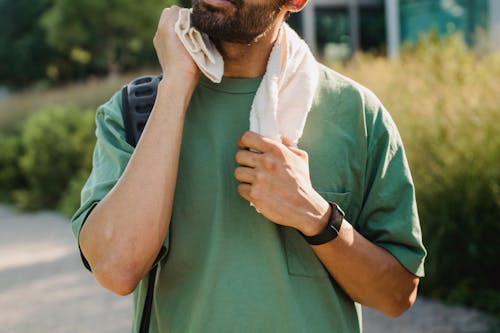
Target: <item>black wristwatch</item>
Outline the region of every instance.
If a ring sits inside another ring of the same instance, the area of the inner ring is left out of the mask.
[[[341,208],[335,203],[329,202],[331,209],[331,214],[327,225],[323,231],[318,234],[314,236],[307,236],[300,232],[306,241],[311,245],[320,245],[329,242],[337,237],[341,227],[345,215]]]

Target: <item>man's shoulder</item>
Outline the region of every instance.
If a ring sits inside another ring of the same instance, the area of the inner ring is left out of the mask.
[[[318,62],[320,77],[320,84],[319,86],[323,95],[332,95],[338,98],[339,97],[356,100],[360,102],[369,109],[377,109],[381,104],[380,100],[377,97],[372,91],[358,82]]]
[[[120,89],[113,94],[109,99],[98,107],[96,113],[98,117],[102,117],[116,119],[121,118],[122,102],[122,90]]]
[[[97,108],[95,117],[96,125],[96,134],[98,138],[113,137],[118,140],[122,141],[126,141],[124,121],[122,113],[122,108],[123,104],[122,97],[122,91],[118,90],[104,103]]]
[[[367,134],[383,135],[386,132],[397,133],[396,127],[391,116],[380,100],[371,90],[359,83],[319,63],[320,76],[320,80],[318,96],[316,102],[322,112],[326,112],[333,118],[341,119],[346,122],[364,124]]]

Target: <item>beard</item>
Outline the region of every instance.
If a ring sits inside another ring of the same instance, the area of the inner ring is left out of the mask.
[[[192,0],[192,6],[193,10],[191,16],[192,25],[200,31],[206,33],[212,40],[244,44],[250,44],[256,41],[269,30],[281,11],[281,7],[285,4],[287,0],[273,0],[269,3],[259,4],[253,4],[245,3],[245,0],[230,0],[234,6],[222,7],[217,7],[211,6],[202,0]]]

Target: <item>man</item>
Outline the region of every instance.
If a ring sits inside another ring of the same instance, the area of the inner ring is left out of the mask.
[[[164,9],[154,43],[164,75],[150,118],[135,149],[126,143],[121,114],[121,96],[117,94],[97,111],[97,139],[93,171],[82,193],[82,206],[73,218],[73,228],[82,252],[96,279],[102,286],[120,295],[126,295],[134,291],[134,331],[138,330],[147,286],[146,277],[164,244],[169,252],[157,261],[158,271],[150,322],[150,332],[358,332],[362,331],[360,303],[379,310],[390,316],[398,316],[413,305],[426,251],[422,245],[412,181],[396,127],[378,100],[366,89],[318,64],[320,75],[316,96],[297,149],[286,136],[279,142],[248,131],[249,109],[266,69],[268,58],[286,16],[303,8],[308,0],[193,0],[193,25],[210,36],[225,60],[224,79],[217,85],[203,77],[175,33],[174,26],[180,8]],[[317,246],[310,240],[325,236]]]

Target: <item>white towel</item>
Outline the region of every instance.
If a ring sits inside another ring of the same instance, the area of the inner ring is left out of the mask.
[[[308,114],[311,108],[318,84],[319,74],[317,63],[305,42],[284,22],[270,55],[264,76],[253,100],[250,115],[250,130],[264,136],[281,142],[281,137],[285,136],[291,140],[295,146],[302,135]],[[216,83],[221,82],[224,70],[224,65],[222,57],[207,35],[198,31],[191,26],[190,19],[190,9],[181,9],[175,26],[175,30],[179,38],[203,74]]]

